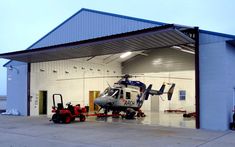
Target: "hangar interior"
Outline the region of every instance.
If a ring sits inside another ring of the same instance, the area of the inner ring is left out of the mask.
[[[35,116],[42,114],[51,115],[52,99],[52,94],[59,93],[63,95],[64,103],[70,102],[73,104],[80,104],[83,106],[90,106],[90,111],[94,110],[93,98],[92,93],[102,93],[108,86],[108,84],[112,85],[120,79],[120,75],[129,74],[134,76],[131,80],[143,81],[146,85],[153,84],[153,89],[159,90],[163,82],[176,84],[173,96],[171,101],[167,101],[167,95],[157,96],[152,96],[143,104],[142,109],[148,116],[137,121],[138,122],[156,125],[183,127],[195,128],[195,118],[183,118],[183,113],[165,113],[166,110],[184,110],[188,113],[191,112],[195,112],[195,65],[194,44],[187,44],[189,45],[174,46],[167,48],[155,48],[148,50],[134,51],[128,56],[124,58],[119,57],[124,53],[113,54],[98,56],[53,61],[45,62],[31,63],[30,96],[31,94],[30,107],[30,115]],[[46,97],[44,101],[42,97]]]
[[[167,100],[165,95],[160,97],[154,96],[145,101],[142,110],[148,115],[144,119],[146,123],[150,123],[171,126],[186,127],[195,128],[195,125],[199,128],[199,114],[195,123],[195,117],[189,120],[183,119],[182,114],[172,113],[164,113],[165,110],[184,110],[188,112],[195,112],[199,113],[199,93],[198,72],[199,66],[198,62],[199,52],[199,31],[197,27],[191,27],[150,21],[107,13],[84,9],[82,9],[42,38],[32,45],[26,50],[3,54],[0,57],[12,60],[6,67],[8,67],[8,97],[12,97],[13,99],[8,100],[8,106],[19,109],[23,115],[27,115],[36,116],[42,114],[51,115],[52,98],[52,94],[57,93],[61,93],[64,98],[64,103],[70,102],[84,106],[90,106],[91,112],[94,108],[93,101],[96,96],[103,92],[105,88],[119,80],[121,75],[126,74],[135,75],[131,80],[139,80],[146,84],[153,84],[153,89],[159,90],[163,82],[172,83],[176,84],[171,102]],[[129,56],[122,58],[119,57],[126,52],[132,52]],[[17,95],[12,92],[16,87],[19,90]],[[14,72],[14,68],[20,71]],[[19,94],[22,100],[18,100]],[[19,101],[16,105],[15,100]]]

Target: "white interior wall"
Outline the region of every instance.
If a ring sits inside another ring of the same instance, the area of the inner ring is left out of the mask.
[[[142,81],[143,82],[148,86],[149,84],[153,84],[152,90],[153,89],[158,91],[163,83],[163,82],[174,83],[176,84],[172,98],[171,102],[167,100],[167,95],[165,94],[161,96],[162,98],[158,96],[154,96],[150,97],[147,101],[145,101],[142,107],[142,110],[147,111],[154,110],[154,108],[151,108],[151,102],[153,98],[158,98],[159,100],[159,106],[155,106],[155,107],[159,107],[159,111],[162,111],[170,109],[172,110],[174,109],[185,110],[188,112],[195,112],[195,71],[173,71],[175,72],[170,72],[150,73],[144,73],[144,77],[134,78],[133,79]],[[183,100],[179,100],[179,90],[186,90],[186,100],[182,101]],[[170,86],[166,86],[165,92],[168,91],[168,90]],[[174,77],[183,78],[183,79],[172,78]],[[165,77],[167,78],[162,78]]]
[[[52,114],[50,112],[52,105],[52,95],[55,93],[59,93],[63,95],[65,105],[69,101],[73,104],[80,104],[84,106],[89,104],[89,91],[96,90],[101,92],[108,86],[107,82],[111,85],[120,78],[97,78],[102,76],[117,75],[121,75],[121,65],[117,62],[113,62],[109,64],[104,64],[101,60],[97,59],[93,59],[87,62],[85,59],[73,59],[71,60],[66,60],[46,62],[36,63],[31,64],[31,103],[30,107],[31,111],[31,115],[39,115],[38,106],[38,99],[39,91],[42,90],[48,91],[48,115]],[[57,70],[57,73],[54,73],[53,70]],[[88,78],[90,77],[98,77],[96,78]],[[45,71],[40,71],[41,68]],[[70,72],[65,74],[65,71]],[[74,68],[75,65],[78,68]]]
[[[48,114],[51,114],[50,110],[52,105],[52,95],[55,93],[59,93],[63,95],[65,105],[69,101],[73,104],[80,104],[83,106],[89,105],[89,91],[95,90],[102,92],[107,86],[107,82],[111,85],[119,80],[119,78],[97,78],[100,77],[105,76],[122,75],[122,70],[120,62],[112,62],[109,64],[104,64],[102,59],[97,58],[86,62],[86,59],[76,59],[56,61],[36,63],[31,64],[31,103],[30,107],[31,111],[31,115],[38,115],[38,102],[39,90],[48,91]],[[159,98],[159,105],[157,106],[159,111],[163,111],[169,109],[176,109],[185,110],[188,112],[195,112],[195,74],[194,70],[189,70],[187,71],[174,71],[168,72],[148,73],[144,73],[144,76],[136,78],[133,78],[133,80],[138,80],[144,82],[148,86],[149,84],[153,84],[153,89],[158,90],[161,86],[163,82],[172,82],[176,84],[175,90],[171,101],[167,101],[167,95],[163,95],[162,98],[154,96],[153,98]],[[151,106],[151,101],[155,101],[150,96],[149,100],[145,101],[142,110],[146,111],[155,110],[153,105]],[[184,101],[179,100],[179,90],[186,90],[186,100]],[[176,79],[171,77],[187,78],[185,79]],[[57,73],[53,73],[53,69],[57,71]],[[96,78],[88,78],[90,77],[98,77]],[[40,72],[40,69],[45,70]],[[65,73],[66,70],[69,73]],[[166,87],[166,91],[168,90]]]

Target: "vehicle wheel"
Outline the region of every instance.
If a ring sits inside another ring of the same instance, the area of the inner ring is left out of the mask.
[[[80,117],[80,122],[84,122],[86,119],[85,115],[81,114]]]
[[[141,113],[141,117],[145,117],[146,115],[143,113]]]
[[[115,118],[119,118],[119,112],[117,111],[113,111],[112,114],[113,116],[111,117]]]
[[[52,119],[53,122],[55,123],[59,123],[60,122],[59,115],[55,114],[53,114]]]
[[[66,115],[63,120],[64,121],[62,122],[67,124],[71,122],[71,117],[68,115]]]
[[[125,118],[128,119],[134,119],[135,117],[136,112],[134,110],[130,109],[126,111],[126,115]]]
[[[75,117],[72,117],[71,120],[71,122],[75,120]]]

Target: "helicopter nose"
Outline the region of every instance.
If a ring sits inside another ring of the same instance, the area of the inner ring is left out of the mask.
[[[100,97],[98,99],[97,97],[94,101],[95,104],[100,106],[104,106],[106,102],[106,100],[104,98]]]
[[[96,98],[94,101],[95,104],[101,106],[101,107],[105,107],[106,106],[114,103],[113,98],[109,97],[98,97],[100,98]]]

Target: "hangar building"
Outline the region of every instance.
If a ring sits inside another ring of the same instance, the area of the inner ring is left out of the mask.
[[[147,84],[153,84],[153,89],[158,89],[163,82],[172,82],[177,84],[171,101],[164,100],[164,98],[152,97],[144,103],[143,110],[147,111],[163,112],[165,110],[185,110],[188,112],[196,112],[195,128],[199,128],[215,130],[227,130],[232,119],[232,111],[234,106],[235,96],[235,36],[231,35],[202,30],[197,27],[191,27],[182,25],[170,24],[119,15],[87,9],[82,9],[79,11],[25,50],[1,54],[0,57],[12,60],[4,65],[7,69],[7,109],[16,109],[20,111],[21,115],[36,116],[43,114],[51,115],[52,98],[52,94],[57,93],[61,93],[64,97],[66,102],[70,101],[74,104],[79,103],[84,106],[89,106],[94,110],[92,95],[100,93],[107,87],[107,83],[112,84],[119,80],[119,75],[126,74],[139,75],[133,80],[140,80]],[[130,55],[124,58],[119,56],[128,51]]]

